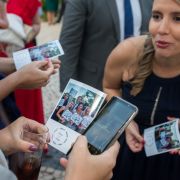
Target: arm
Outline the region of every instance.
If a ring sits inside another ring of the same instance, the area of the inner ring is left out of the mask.
[[[121,89],[122,81],[127,81],[134,77],[135,72],[137,67],[137,57],[139,52],[139,48],[135,48],[137,47],[136,43],[140,44],[142,38],[141,36],[137,38],[130,38],[120,43],[111,53],[108,58],[105,68],[103,82],[103,88],[104,92],[108,94],[108,98],[109,100],[111,96],[121,96]]]
[[[62,92],[69,80],[72,76],[76,77],[76,69],[78,64],[79,58],[80,49],[82,44],[84,31],[86,18],[86,13],[87,9],[84,4],[88,2],[81,0],[69,0],[66,5],[65,13],[64,14],[63,25],[60,37],[60,41],[64,50],[65,54],[65,55],[61,57],[62,65],[60,72],[61,90]]]
[[[15,72],[7,76],[7,77],[0,81],[0,87],[1,91],[0,96],[0,101],[10,93],[16,89],[17,88],[23,88],[27,89],[38,88],[46,85],[47,84],[50,77],[53,73],[54,72],[54,68],[52,64],[52,62],[48,61],[35,61],[37,62],[33,62],[27,65]]]
[[[0,2],[0,26],[3,30],[4,29],[8,28],[9,24],[8,25],[8,20],[6,14],[6,6],[5,2],[1,1]]]
[[[0,72],[7,74],[9,74],[15,71],[15,66],[13,61],[12,58],[6,58],[0,57]]]
[[[41,22],[38,12],[37,12],[33,19],[32,29],[30,31],[27,35],[27,36],[26,42],[28,43],[32,41],[38,34],[40,31],[41,26]]]
[[[62,165],[66,168],[65,180],[106,180],[111,179],[112,175],[112,170],[114,167],[116,163],[116,159],[119,151],[119,145],[117,142],[105,152],[99,155],[91,155],[88,149],[87,144],[87,140],[84,136],[80,136],[75,144],[71,153],[68,161],[62,157],[60,161]]]
[[[143,48],[145,39],[145,36],[140,36],[135,38],[130,38],[126,40],[121,43],[113,50],[108,59],[107,63],[105,67],[105,71],[104,75],[103,84],[104,91],[109,95],[108,99],[112,96],[121,96],[121,91],[120,93],[122,81],[127,81],[133,78],[135,74],[136,70],[138,66],[138,56],[141,52]],[[126,140],[128,145],[133,152],[137,152],[141,150],[144,144],[144,140],[142,136],[140,135],[138,126],[133,120],[126,129]]]
[[[61,118],[60,113],[65,110],[65,106],[63,106],[57,111],[56,115],[60,120]]]

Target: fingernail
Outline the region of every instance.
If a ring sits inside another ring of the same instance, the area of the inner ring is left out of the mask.
[[[37,151],[38,147],[37,149],[37,146],[33,145],[30,145],[29,148],[30,151]]]
[[[146,143],[144,139],[142,142],[144,145]]]
[[[48,148],[46,148],[42,151],[46,154],[48,153]]]

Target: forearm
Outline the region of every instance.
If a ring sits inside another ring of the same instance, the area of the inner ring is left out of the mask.
[[[41,21],[38,13],[36,13],[35,18],[34,16],[32,28],[36,35],[40,32],[41,25]]]
[[[16,70],[15,67],[14,60],[13,62],[12,58],[6,58],[0,57],[0,72],[7,74],[9,74],[15,71]]]
[[[57,119],[61,119],[61,117],[59,113],[58,113],[55,115],[59,118]]]

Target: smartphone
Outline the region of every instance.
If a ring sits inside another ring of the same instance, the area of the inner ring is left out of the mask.
[[[118,139],[125,129],[125,128],[136,115],[138,113],[138,109],[136,106],[121,98],[113,96],[111,99],[102,109],[93,121],[86,130],[83,135],[87,136],[88,143],[88,147],[91,154],[99,154],[106,150],[107,149]]]

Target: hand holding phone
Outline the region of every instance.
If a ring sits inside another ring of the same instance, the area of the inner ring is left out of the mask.
[[[83,136],[79,136],[77,140],[74,145],[70,155],[69,156],[68,160],[64,158],[61,158],[60,162],[62,166],[66,168],[66,174],[65,179],[69,179],[88,180],[100,180],[109,179],[112,175],[112,171],[116,163],[115,164],[119,150],[119,143],[117,142],[106,151],[103,153],[99,155],[91,155],[87,147],[87,139]]]
[[[115,142],[120,136],[126,127],[133,118],[134,118],[138,111],[138,108],[132,104],[118,97],[112,97],[112,99],[107,103],[96,117],[94,120],[86,130],[84,134],[87,137],[89,150],[93,154],[99,154],[103,152]]]

